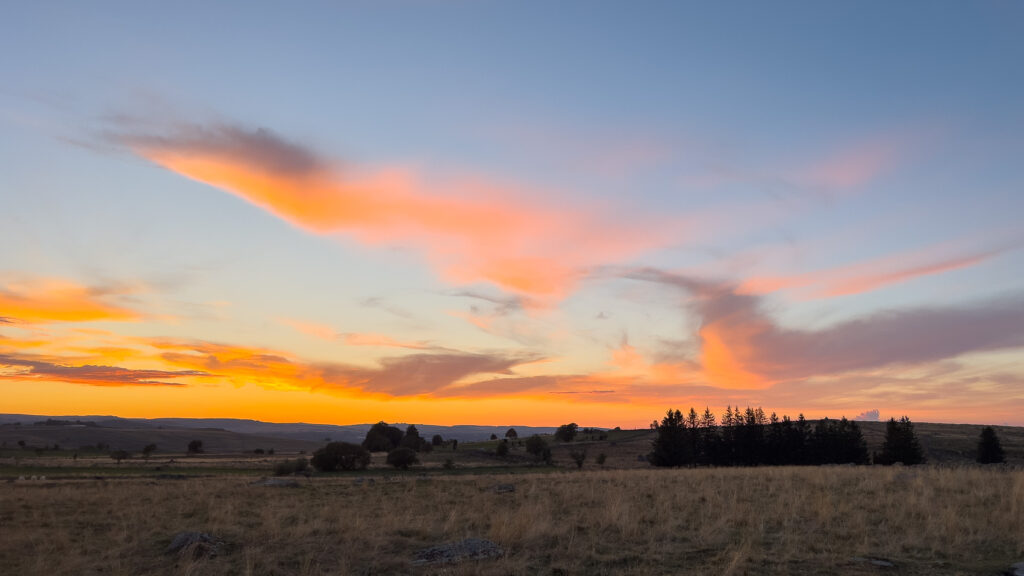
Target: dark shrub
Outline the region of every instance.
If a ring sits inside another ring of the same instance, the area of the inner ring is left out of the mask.
[[[333,442],[314,452],[311,463],[319,471],[328,472],[336,470],[361,470],[366,468],[371,460],[371,453],[365,448],[355,444],[344,442]]]
[[[509,446],[507,441],[503,441],[498,443],[495,451],[496,455],[500,457],[504,457],[508,455],[509,451]]]
[[[286,460],[275,464],[273,471],[275,476],[283,476],[306,472],[309,464],[308,460],[304,458],[300,458],[293,460]]]
[[[551,451],[544,439],[537,435],[532,435],[526,442],[525,447],[528,453],[532,454],[537,461],[551,462]]]
[[[419,463],[415,451],[409,448],[403,447],[399,447],[388,453],[386,463],[393,466],[404,470],[414,464]]]
[[[190,454],[198,454],[203,452],[203,444],[201,440],[193,440],[188,443],[187,452]]]

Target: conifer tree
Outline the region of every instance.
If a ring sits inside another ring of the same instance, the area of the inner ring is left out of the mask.
[[[1001,463],[1005,462],[1005,455],[999,439],[994,429],[990,425],[982,429],[978,445],[977,462],[984,464],[988,464]]]

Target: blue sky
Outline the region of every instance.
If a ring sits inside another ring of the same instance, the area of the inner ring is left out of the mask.
[[[31,5],[8,10],[0,29],[0,49],[7,55],[0,87],[0,240],[0,256],[0,383],[14,410],[47,413],[118,410],[125,415],[216,415],[343,422],[391,419],[462,422],[515,415],[522,424],[582,420],[591,425],[644,424],[668,406],[758,403],[781,412],[850,417],[871,409],[935,420],[1022,423],[1024,323],[1017,321],[1024,288],[1021,226],[1024,143],[1023,8],[1014,2],[706,3],[331,3],[179,3],[171,9],[127,3]],[[276,169],[298,158],[309,160],[306,173]],[[145,370],[175,373],[153,385]]]

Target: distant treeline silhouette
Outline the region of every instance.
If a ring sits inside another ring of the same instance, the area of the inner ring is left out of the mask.
[[[774,413],[767,417],[762,408],[728,408],[719,422],[709,408],[699,415],[692,407],[686,415],[678,410],[669,410],[664,418],[651,424],[657,435],[648,458],[653,465],[670,467],[703,465],[708,466],[806,465],[839,464],[868,464],[871,460],[858,423],[845,419],[837,420],[823,419],[810,424],[801,413],[795,421],[786,416],[780,418]],[[909,419],[905,417],[898,421],[890,420],[882,453],[873,455],[876,463],[896,463],[913,464],[923,462],[923,455]]]

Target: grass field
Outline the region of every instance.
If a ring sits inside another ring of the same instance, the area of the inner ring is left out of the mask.
[[[412,472],[358,482],[355,476],[301,478],[299,488],[252,486],[252,479],[226,476],[175,480],[124,478],[107,480],[11,481],[0,484],[0,566],[9,574],[515,574],[874,574],[996,574],[1024,558],[1024,471],[1010,468],[938,468],[826,467],[670,470],[586,470],[511,475],[425,476]],[[489,538],[507,550],[504,558],[445,567],[413,567],[409,561],[418,549],[468,537]],[[173,535],[182,530],[206,531],[228,542],[219,557],[194,559],[163,553]],[[886,558],[897,567],[879,568],[854,557]],[[514,493],[496,493],[492,488],[499,483],[514,484]]]

